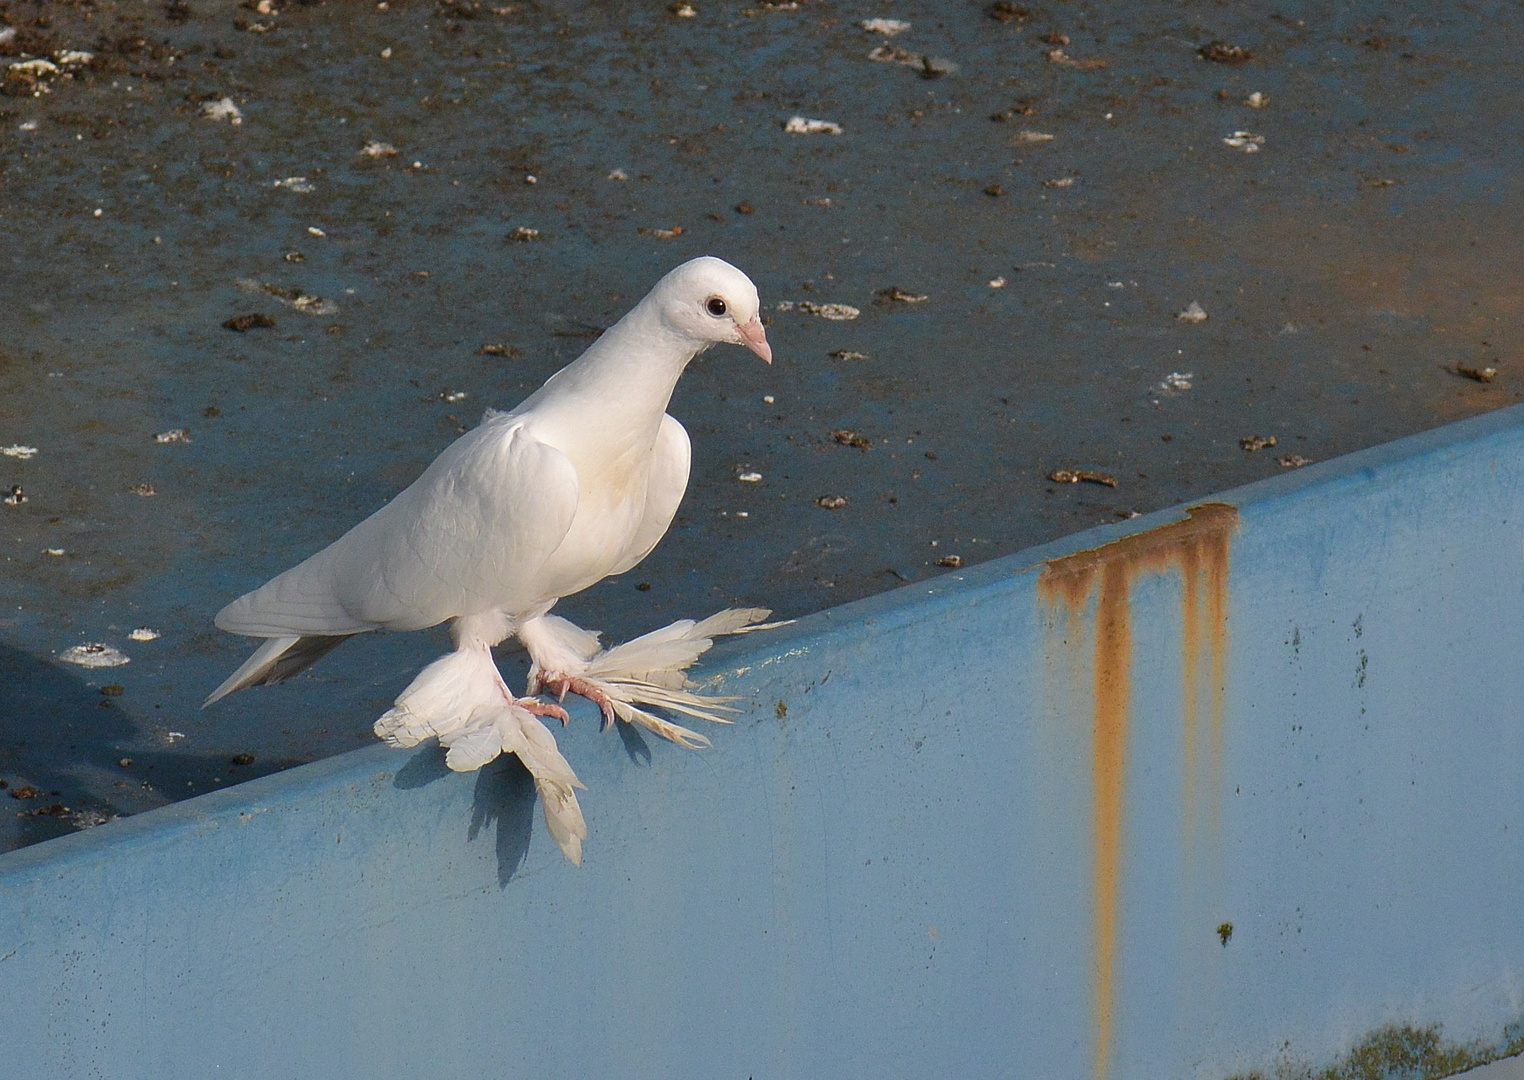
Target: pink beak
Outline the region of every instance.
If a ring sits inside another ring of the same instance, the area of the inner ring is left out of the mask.
[[[772,352],[766,337],[764,328],[760,320],[760,316],[754,316],[750,321],[744,324],[738,324],[736,329],[740,339],[738,343],[743,344],[770,365],[772,361]]]

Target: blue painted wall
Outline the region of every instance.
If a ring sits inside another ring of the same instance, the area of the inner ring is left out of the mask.
[[[404,753],[376,746],[0,857],[0,1055],[11,1075],[145,1077],[873,1077],[1218,1078],[1277,1058],[1325,1062],[1382,1022],[1442,1023],[1451,1038],[1494,1038],[1524,1011],[1524,412],[1512,409],[1229,493],[1213,527],[1187,537],[1174,514],[1138,519],[852,605],[717,650],[707,669],[749,707],[703,754],[600,732],[585,714],[560,738],[584,781],[590,834],[583,868],[566,865],[545,835],[527,778],[512,762],[474,776],[446,775],[435,747]],[[1048,560],[1134,537],[1050,569]]]

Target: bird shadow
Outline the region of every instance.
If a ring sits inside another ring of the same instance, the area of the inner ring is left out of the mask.
[[[626,753],[632,762],[638,765],[649,766],[652,760],[652,751],[640,731],[633,725],[622,720],[615,720],[615,726]]]
[[[415,790],[450,775],[450,771],[446,765],[444,755],[436,744],[431,742],[424,747],[396,772],[393,778],[393,787],[400,790]]]
[[[477,771],[471,820],[468,827],[468,842],[474,842],[484,829],[494,828],[499,886],[505,887],[527,858],[532,829],[536,793],[532,776],[515,755],[507,754]],[[416,790],[451,775],[441,748],[431,742],[399,769],[393,777],[393,787],[400,790]]]
[[[506,887],[527,857],[532,831],[536,792],[532,776],[516,756],[508,753],[478,771],[474,794],[472,818],[468,830],[468,840],[474,842],[481,831],[494,825],[499,887]]]

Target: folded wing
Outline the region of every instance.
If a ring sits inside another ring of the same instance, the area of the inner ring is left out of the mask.
[[[489,415],[483,425],[455,442],[405,491],[324,550],[224,608],[215,619],[219,629],[253,636],[342,635],[377,629],[413,630],[489,609],[524,610],[543,598],[540,570],[565,537],[577,508],[578,478],[573,464],[559,451],[533,439],[511,415]]]

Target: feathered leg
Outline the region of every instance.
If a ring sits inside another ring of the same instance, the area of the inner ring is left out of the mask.
[[[684,619],[605,651],[597,647],[598,635],[579,628],[563,618],[547,615],[522,622],[515,631],[529,652],[532,660],[528,692],[550,692],[563,698],[569,691],[597,703],[608,727],[616,717],[643,727],[662,737],[694,750],[711,744],[705,736],[657,716],[638,706],[651,705],[715,723],[731,723],[722,713],[735,711],[726,704],[735,699],[698,693],[684,672],[712,647],[715,637],[761,629],[770,612],[766,609],[727,609],[699,622]]]
[[[447,748],[446,765],[454,771],[474,771],[506,752],[517,754],[533,777],[550,834],[568,859],[579,866],[587,830],[574,790],[583,786],[557,747],[552,733],[504,683],[491,656],[490,646],[480,640],[467,640],[455,651],[427,666],[374,725],[376,734],[395,747],[411,747],[432,736]]]

